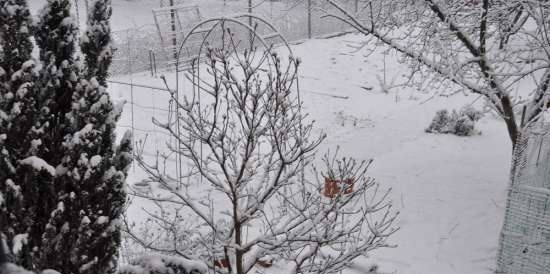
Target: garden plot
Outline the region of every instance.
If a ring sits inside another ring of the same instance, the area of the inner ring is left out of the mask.
[[[424,130],[437,110],[444,108],[457,109],[474,101],[479,102],[476,97],[459,95],[449,98],[431,97],[432,93],[424,95],[403,87],[391,89],[388,94],[379,80],[385,66],[388,78],[398,82],[405,73],[394,52],[389,52],[384,59],[381,49],[366,58],[361,51],[356,52],[348,45],[362,41],[362,36],[348,35],[340,38],[312,40],[293,47],[294,53],[302,59],[299,83],[305,112],[309,113],[319,131],[327,133],[327,138],[320,148],[318,155],[339,145],[342,154],[364,159],[375,158],[370,173],[384,186],[393,188],[394,208],[401,212],[397,223],[401,228],[390,241],[398,247],[374,251],[370,258],[356,262],[363,267],[378,262],[382,271],[410,274],[486,274],[494,272],[497,243],[503,215],[510,159],[510,145],[503,123],[497,118],[487,115],[477,125],[482,135],[470,137],[426,134]],[[168,109],[168,96],[160,92],[142,88],[134,88],[134,126],[144,132],[136,131],[136,139],[142,139],[146,134],[151,144],[145,147],[146,152],[152,155],[171,140],[157,130],[150,121],[152,117],[166,117],[157,108]],[[146,201],[134,200],[129,210],[129,218],[137,222],[143,215],[141,208],[150,206]],[[114,99],[131,101],[129,88],[111,84],[110,89]],[[134,74],[132,82],[163,87],[163,81]],[[131,105],[127,104],[121,120],[120,133],[132,122]],[[137,182],[143,175],[137,166],[128,183]],[[360,122],[339,124],[334,122],[343,118]],[[166,74],[170,86],[174,76]],[[138,109],[136,104],[152,107]],[[122,81],[130,81],[126,76]]]

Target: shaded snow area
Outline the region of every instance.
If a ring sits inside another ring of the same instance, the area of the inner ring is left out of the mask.
[[[384,273],[415,274],[488,274],[494,272],[498,237],[502,223],[511,154],[511,147],[504,124],[489,112],[475,125],[482,134],[469,137],[429,134],[424,131],[437,111],[443,108],[458,109],[469,104],[481,109],[483,101],[475,96],[437,97],[432,90],[417,91],[404,87],[386,90],[390,85],[405,82],[406,66],[398,63],[398,57],[393,51],[387,52],[380,48],[367,57],[367,49],[375,46],[369,45],[358,51],[353,48],[364,40],[360,35],[347,35],[337,38],[312,40],[292,47],[294,54],[302,59],[299,83],[305,110],[315,122],[317,129],[326,133],[328,137],[319,150],[318,156],[327,149],[339,146],[342,154],[362,159],[375,159],[370,172],[382,185],[393,189],[392,197],[395,209],[401,211],[397,223],[401,228],[389,241],[397,247],[374,251],[369,258],[359,259],[356,263],[365,267],[377,262]],[[165,92],[142,88],[133,88],[134,111],[131,104],[126,104],[120,124],[119,137],[132,123],[132,115],[137,140],[147,138],[146,154],[153,155],[167,140],[165,134],[151,123],[152,116],[163,122],[166,118],[168,96]],[[162,80],[135,75],[122,77],[115,80],[163,87]],[[129,87],[111,84],[110,89],[114,99],[131,101],[131,91]],[[138,223],[143,216],[142,208],[151,204],[135,199],[129,210],[129,217]],[[136,166],[129,179],[130,184],[137,182],[144,174]],[[173,84],[174,75],[167,73],[169,85]],[[275,265],[273,273],[278,272]]]

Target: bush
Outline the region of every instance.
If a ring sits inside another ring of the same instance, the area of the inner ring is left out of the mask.
[[[455,121],[454,126],[454,132],[451,132],[454,134],[458,136],[470,136],[474,134],[475,133],[474,126],[474,121],[472,121],[469,117],[465,116],[461,116]]]
[[[122,266],[117,274],[202,274],[207,272],[207,267],[201,262],[184,259],[184,258],[160,255],[145,255],[147,256],[142,256],[134,260],[128,265]]]
[[[463,107],[460,112],[463,115],[468,117],[471,121],[476,122],[480,120],[483,116],[483,112],[472,107],[473,106],[468,105],[468,106]]]
[[[468,106],[463,108],[458,112],[454,110],[450,113],[445,109],[437,111],[428,128],[424,129],[427,133],[448,134],[453,134],[459,136],[471,136],[479,133],[479,131],[475,130],[475,123],[481,119],[483,115],[482,111],[477,110],[470,106]]]
[[[428,128],[424,131],[431,133],[449,133],[450,131],[451,118],[447,110],[443,109],[436,112],[435,116],[432,121]]]

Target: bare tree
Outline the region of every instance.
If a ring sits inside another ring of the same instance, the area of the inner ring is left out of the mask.
[[[383,0],[361,1],[360,15],[344,10],[337,0],[326,0],[339,11],[328,15],[346,22],[361,33],[373,37],[401,53],[413,63],[413,76],[423,72],[429,72],[433,77],[413,77],[419,85],[426,85],[429,79],[439,83],[452,83],[453,91],[464,90],[483,96],[494,110],[503,118],[514,147],[520,131],[539,119],[547,108],[550,82],[550,44],[548,28],[550,27],[550,2],[538,0],[482,0],[470,1],[448,0]]]
[[[161,156],[151,163],[143,156],[138,156],[137,161],[148,174],[146,181],[152,188],[136,190],[134,196],[152,201],[159,208],[147,211],[148,217],[141,231],[128,224],[128,235],[144,247],[164,254],[205,261],[212,273],[249,273],[259,267],[269,267],[273,260],[288,273],[334,273],[351,266],[354,259],[365,256],[375,249],[390,246],[385,240],[396,230],[392,224],[396,216],[387,200],[388,191],[381,190],[376,182],[365,174],[370,162],[357,162],[351,159],[338,160],[333,157],[324,157],[327,168],[324,172],[333,184],[330,197],[325,196],[323,182],[304,169],[317,172],[310,168],[314,151],[325,136],[321,135],[312,139],[313,123],[307,122],[296,93],[296,85],[299,60],[292,57],[284,61],[269,50],[252,49],[240,54],[232,37],[216,48],[208,48],[205,57],[206,69],[195,69],[188,77],[193,84],[194,94],[182,99],[173,96],[182,112],[172,122],[156,124],[166,129],[178,142],[180,149],[170,145],[170,151],[181,155],[190,165],[187,173],[180,177],[164,170]]]

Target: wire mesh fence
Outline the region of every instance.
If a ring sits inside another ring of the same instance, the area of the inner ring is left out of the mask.
[[[158,8],[150,14],[156,23],[113,32],[114,45],[116,49],[111,73],[114,75],[129,74],[137,72],[148,71],[154,76],[158,70],[172,69],[175,52],[187,31],[204,19],[251,12],[253,14],[267,20],[290,42],[295,42],[310,38],[322,37],[352,30],[349,26],[337,19],[325,15],[332,13],[338,14],[339,12],[325,1],[321,0],[253,0],[249,8],[247,1],[226,1],[232,4],[220,0],[218,5],[210,5],[204,8],[200,5],[185,5],[185,1],[171,0],[161,0]],[[359,15],[364,11],[363,1],[355,0],[341,0],[340,4],[348,11]],[[174,6],[168,5],[174,2]]]
[[[550,160],[550,124],[544,127],[530,130],[520,138],[514,157],[511,185],[509,191],[504,223],[502,231],[498,257],[498,269],[501,273],[512,274],[548,274],[550,267],[550,170],[549,166]]]

